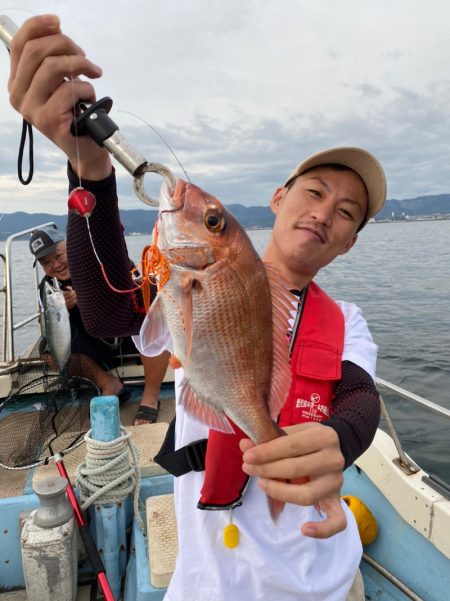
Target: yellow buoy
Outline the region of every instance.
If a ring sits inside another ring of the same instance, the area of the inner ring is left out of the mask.
[[[239,532],[238,527],[234,524],[231,523],[224,527],[223,538],[225,547],[232,549],[238,546],[239,542]]]
[[[369,508],[358,498],[350,495],[347,495],[342,497],[342,498],[352,512],[355,517],[362,544],[365,546],[373,543],[376,538],[378,532],[378,528],[376,520]]]

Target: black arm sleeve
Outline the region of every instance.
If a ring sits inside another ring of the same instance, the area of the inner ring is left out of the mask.
[[[370,445],[375,435],[380,419],[380,403],[379,394],[373,381],[369,374],[360,367],[349,361],[343,361],[342,366],[342,378],[335,386],[335,397],[333,401],[333,416],[322,423],[331,427],[337,432],[339,438],[341,451],[345,460],[345,468],[351,465]]]
[[[145,315],[138,301],[138,297],[135,293],[127,294],[116,293],[109,287],[104,278],[99,264],[95,256],[89,236],[86,219],[73,213],[69,213],[67,227],[67,248],[68,260],[73,286],[76,291],[78,304],[86,330],[92,337],[111,337],[137,334]],[[104,180],[95,182],[82,180],[81,185],[96,196],[96,205],[89,220],[90,227],[96,251],[104,267],[108,278],[112,285],[119,290],[127,290],[135,287],[130,272],[130,265],[118,207],[115,174],[113,170],[110,176]],[[73,189],[79,185],[79,180],[68,166],[69,190]]]

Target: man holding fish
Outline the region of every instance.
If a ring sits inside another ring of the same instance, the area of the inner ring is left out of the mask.
[[[84,326],[78,305],[77,294],[72,285],[71,276],[68,264],[65,235],[53,225],[34,230],[29,241],[30,251],[43,270],[45,275],[39,286],[40,297],[43,304],[47,345],[53,360],[62,372],[68,363],[69,375],[78,375],[89,379],[94,382],[104,396],[113,395],[117,396],[121,405],[129,399],[131,395],[129,390],[123,386],[122,380],[106,370],[119,364],[121,355],[136,354],[136,349],[130,337],[94,337],[89,335]],[[134,419],[134,425],[156,422],[159,409],[158,399],[161,382],[164,377],[168,362],[168,354],[164,353],[159,358],[140,356],[144,369],[145,383],[142,399]],[[55,312],[51,303],[62,303],[57,320],[52,318]]]
[[[356,525],[346,506],[337,500],[343,479],[342,472],[370,445],[379,420],[379,398],[373,382],[377,349],[357,306],[333,302],[312,280],[321,268],[353,247],[360,229],[382,208],[386,195],[385,177],[379,162],[365,150],[343,147],[318,153],[301,162],[270,200],[276,217],[273,233],[262,264],[241,228],[219,201],[193,185],[178,181],[174,191],[162,190],[158,245],[171,267],[171,275],[143,324],[130,295],[113,296],[96,272],[98,268],[82,218],[70,214],[68,225],[68,253],[83,320],[100,335],[140,334],[137,345],[146,353],[157,354],[169,347],[185,370],[177,370],[176,449],[209,435],[205,471],[187,472],[176,480],[175,498],[179,532],[179,555],[166,600],[239,599],[343,601],[348,596],[362,553]],[[81,184],[95,194],[98,203],[91,217],[91,234],[107,248],[108,261],[123,289],[131,287],[127,251],[115,241],[120,231],[115,180],[108,153],[87,139],[80,138],[77,144],[70,132],[74,101],[92,102],[96,96],[91,84],[77,77],[99,78],[101,71],[73,41],[61,34],[58,19],[52,15],[29,19],[14,38],[11,49],[10,99],[13,106],[68,155],[70,188]],[[231,522],[239,528],[239,545],[231,550],[223,545],[222,532]],[[231,507],[232,511],[200,511],[197,506],[203,509]],[[98,302],[96,308],[89,302],[94,289]],[[99,324],[99,312],[107,317]]]

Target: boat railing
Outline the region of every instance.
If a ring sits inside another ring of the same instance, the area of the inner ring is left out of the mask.
[[[405,474],[410,475],[417,473],[420,469],[408,456],[403,449],[399,438],[385,403],[380,393],[381,411],[386,423],[388,431],[395,445],[399,457],[394,462]],[[384,388],[399,395],[444,418],[450,419],[450,410],[442,406],[387,381],[377,377],[376,382],[378,388]],[[450,500],[450,485],[434,474],[429,474],[422,477],[423,481],[446,498]]]
[[[450,419],[450,410],[440,405],[426,399],[407,390],[389,382],[381,378],[377,377],[376,379],[376,383],[378,387],[384,388],[396,393],[405,398],[435,413],[448,419]]]
[[[0,252],[0,257],[3,263],[3,285],[0,291],[3,295],[3,302],[2,325],[2,355],[1,353],[2,360],[6,355],[6,339],[5,335],[6,329],[6,313],[7,309],[6,298],[6,292],[7,288],[6,283],[6,256]]]
[[[3,312],[2,347],[2,359],[1,368],[7,368],[16,364],[17,360],[15,356],[15,343],[14,336],[16,331],[33,321],[38,321],[42,334],[41,312],[39,304],[38,286],[39,282],[39,276],[37,268],[34,270],[35,284],[35,292],[36,310],[31,314],[21,321],[15,322],[14,317],[13,292],[12,288],[13,278],[13,265],[12,258],[13,242],[30,234],[37,229],[49,226],[56,226],[55,222],[49,222],[44,224],[32,227],[12,235],[7,238],[5,246],[5,255],[1,255],[4,265],[4,284],[1,291],[4,293]]]

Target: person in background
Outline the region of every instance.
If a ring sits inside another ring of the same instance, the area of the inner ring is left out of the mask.
[[[68,264],[65,235],[55,226],[48,226],[33,231],[29,243],[30,251],[35,258],[34,266],[38,261],[45,274],[39,286],[41,300],[45,282],[53,283],[55,277],[63,293],[69,314],[71,330],[71,358],[69,366],[72,375],[80,375],[93,381],[100,390],[102,395],[117,395],[120,405],[130,398],[131,394],[119,378],[108,371],[120,364],[121,355],[136,354],[136,347],[130,337],[100,338],[89,335],[83,323],[78,305],[77,294],[73,287]],[[159,407],[159,390],[168,365],[169,353],[164,353],[159,357],[151,358],[140,355],[144,369],[145,383],[142,400],[134,419],[134,425],[157,422]]]
[[[355,523],[345,504],[338,501],[344,468],[352,464],[371,443],[379,422],[379,398],[373,381],[377,349],[359,309],[346,303],[336,304],[312,281],[320,269],[353,247],[361,227],[382,208],[387,193],[383,169],[374,157],[362,149],[338,148],[315,154],[302,161],[272,197],[271,207],[277,218],[265,258],[275,264],[298,295],[297,311],[293,311],[291,368],[294,380],[288,400],[280,418],[287,435],[256,447],[247,439],[241,440],[242,470],[251,477],[242,505],[233,509],[233,521],[240,529],[240,543],[234,550],[223,548],[222,528],[229,523],[229,511],[199,511],[197,504],[205,472],[189,471],[175,480],[175,496],[179,541],[177,564],[166,597],[168,601],[188,600],[235,599],[278,601],[338,601],[364,599],[364,592],[351,589],[361,556],[361,545]],[[69,189],[82,185],[96,196],[97,205],[89,221],[98,251],[109,260],[105,269],[114,270],[115,286],[124,289],[132,285],[125,243],[121,240],[115,176],[108,153],[86,137],[76,140],[70,133],[74,102],[94,102],[95,93],[91,84],[78,77],[100,78],[101,72],[75,43],[61,33],[58,17],[48,15],[29,19],[15,36],[11,46],[10,100],[15,109],[64,151],[69,161]],[[145,315],[136,310],[136,302],[128,295],[113,296],[99,278],[85,225],[80,217],[70,214],[68,224],[68,252],[80,310],[87,327],[98,336],[138,334]],[[191,417],[177,404],[176,449],[208,435],[208,429]],[[264,494],[287,504],[276,526],[271,523]],[[319,305],[330,330],[314,322]],[[323,391],[320,399],[308,389],[311,382]],[[156,340],[154,352],[161,353],[166,347]],[[303,363],[302,348],[313,349]],[[94,289],[99,303],[94,306],[90,301]],[[178,385],[183,374],[176,370]]]

